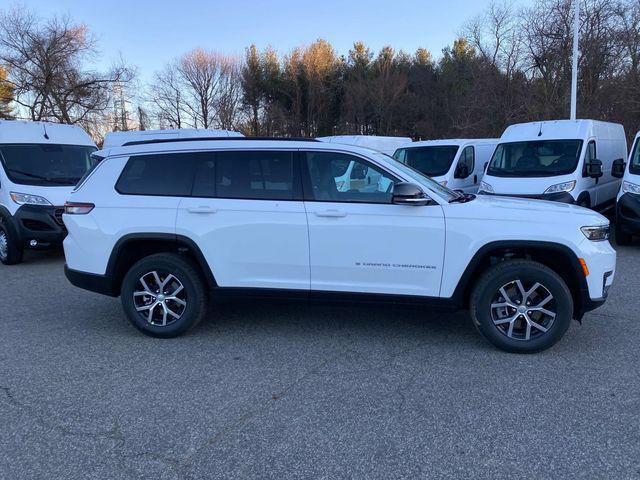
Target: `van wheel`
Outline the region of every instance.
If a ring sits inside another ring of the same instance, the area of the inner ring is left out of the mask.
[[[633,239],[632,235],[629,234],[623,231],[622,230],[619,224],[616,224],[615,229],[615,239],[617,244],[621,246],[626,246],[631,244]]]
[[[544,350],[552,346],[564,335],[568,328],[573,315],[573,302],[571,294],[563,279],[554,271],[538,262],[527,260],[508,260],[492,267],[483,274],[472,292],[470,309],[474,324],[480,333],[495,346],[503,350],[516,353],[532,353]]]
[[[21,248],[15,238],[14,238],[5,224],[0,223],[0,262],[6,265],[13,265],[22,262],[23,256],[23,248]]]
[[[142,332],[150,336],[167,338],[176,337],[183,334],[200,322],[206,313],[207,299],[202,278],[195,266],[189,261],[176,254],[163,253],[149,256],[137,262],[125,275],[121,290],[121,301],[126,314],[133,325]]]

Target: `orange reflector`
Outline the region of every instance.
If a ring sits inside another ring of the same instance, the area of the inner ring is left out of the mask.
[[[589,270],[585,261],[583,258],[579,258],[579,261],[582,267],[585,277],[589,276]]]

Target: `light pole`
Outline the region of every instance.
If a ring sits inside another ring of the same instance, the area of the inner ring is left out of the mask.
[[[573,44],[572,67],[571,92],[571,107],[570,120],[576,120],[577,98],[577,90],[578,68],[578,55],[579,33],[579,0],[573,0],[574,4],[574,21]]]

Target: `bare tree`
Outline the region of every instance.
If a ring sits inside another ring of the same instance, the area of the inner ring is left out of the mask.
[[[115,82],[127,82],[132,73],[122,65],[117,65],[107,72],[98,72],[84,67],[97,53],[95,42],[86,26],[73,23],[69,17],[56,17],[43,22],[31,12],[17,8],[0,15],[0,63],[4,63],[9,69],[8,81],[14,92],[14,100],[20,110],[33,120],[51,120],[67,123],[81,123],[97,113],[104,113],[110,104],[111,88]]]
[[[229,130],[237,128],[239,120],[242,96],[242,86],[240,74],[240,63],[238,59],[233,57],[229,57],[223,60],[220,76],[218,94],[214,102],[217,124],[220,128]]]
[[[150,100],[153,106],[158,123],[161,128],[182,128],[186,125],[184,120],[186,107],[181,80],[176,61],[165,66],[163,70],[155,74],[154,80],[151,86]]]

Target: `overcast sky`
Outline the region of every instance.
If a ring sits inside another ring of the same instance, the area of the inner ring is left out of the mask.
[[[260,48],[271,45],[280,53],[323,37],[334,45],[339,55],[346,53],[355,40],[361,40],[375,50],[387,44],[412,52],[418,47],[426,47],[438,58],[441,50],[455,39],[465,21],[475,16],[485,9],[490,0],[394,0],[321,0],[312,2],[301,0],[155,0],[20,0],[19,4],[32,9],[45,18],[53,14],[69,13],[75,21],[85,23],[97,37],[102,55],[101,63],[109,65],[121,54],[128,63],[138,66],[141,79],[147,79],[168,60],[198,46],[232,54],[243,54],[245,47],[255,42]]]

